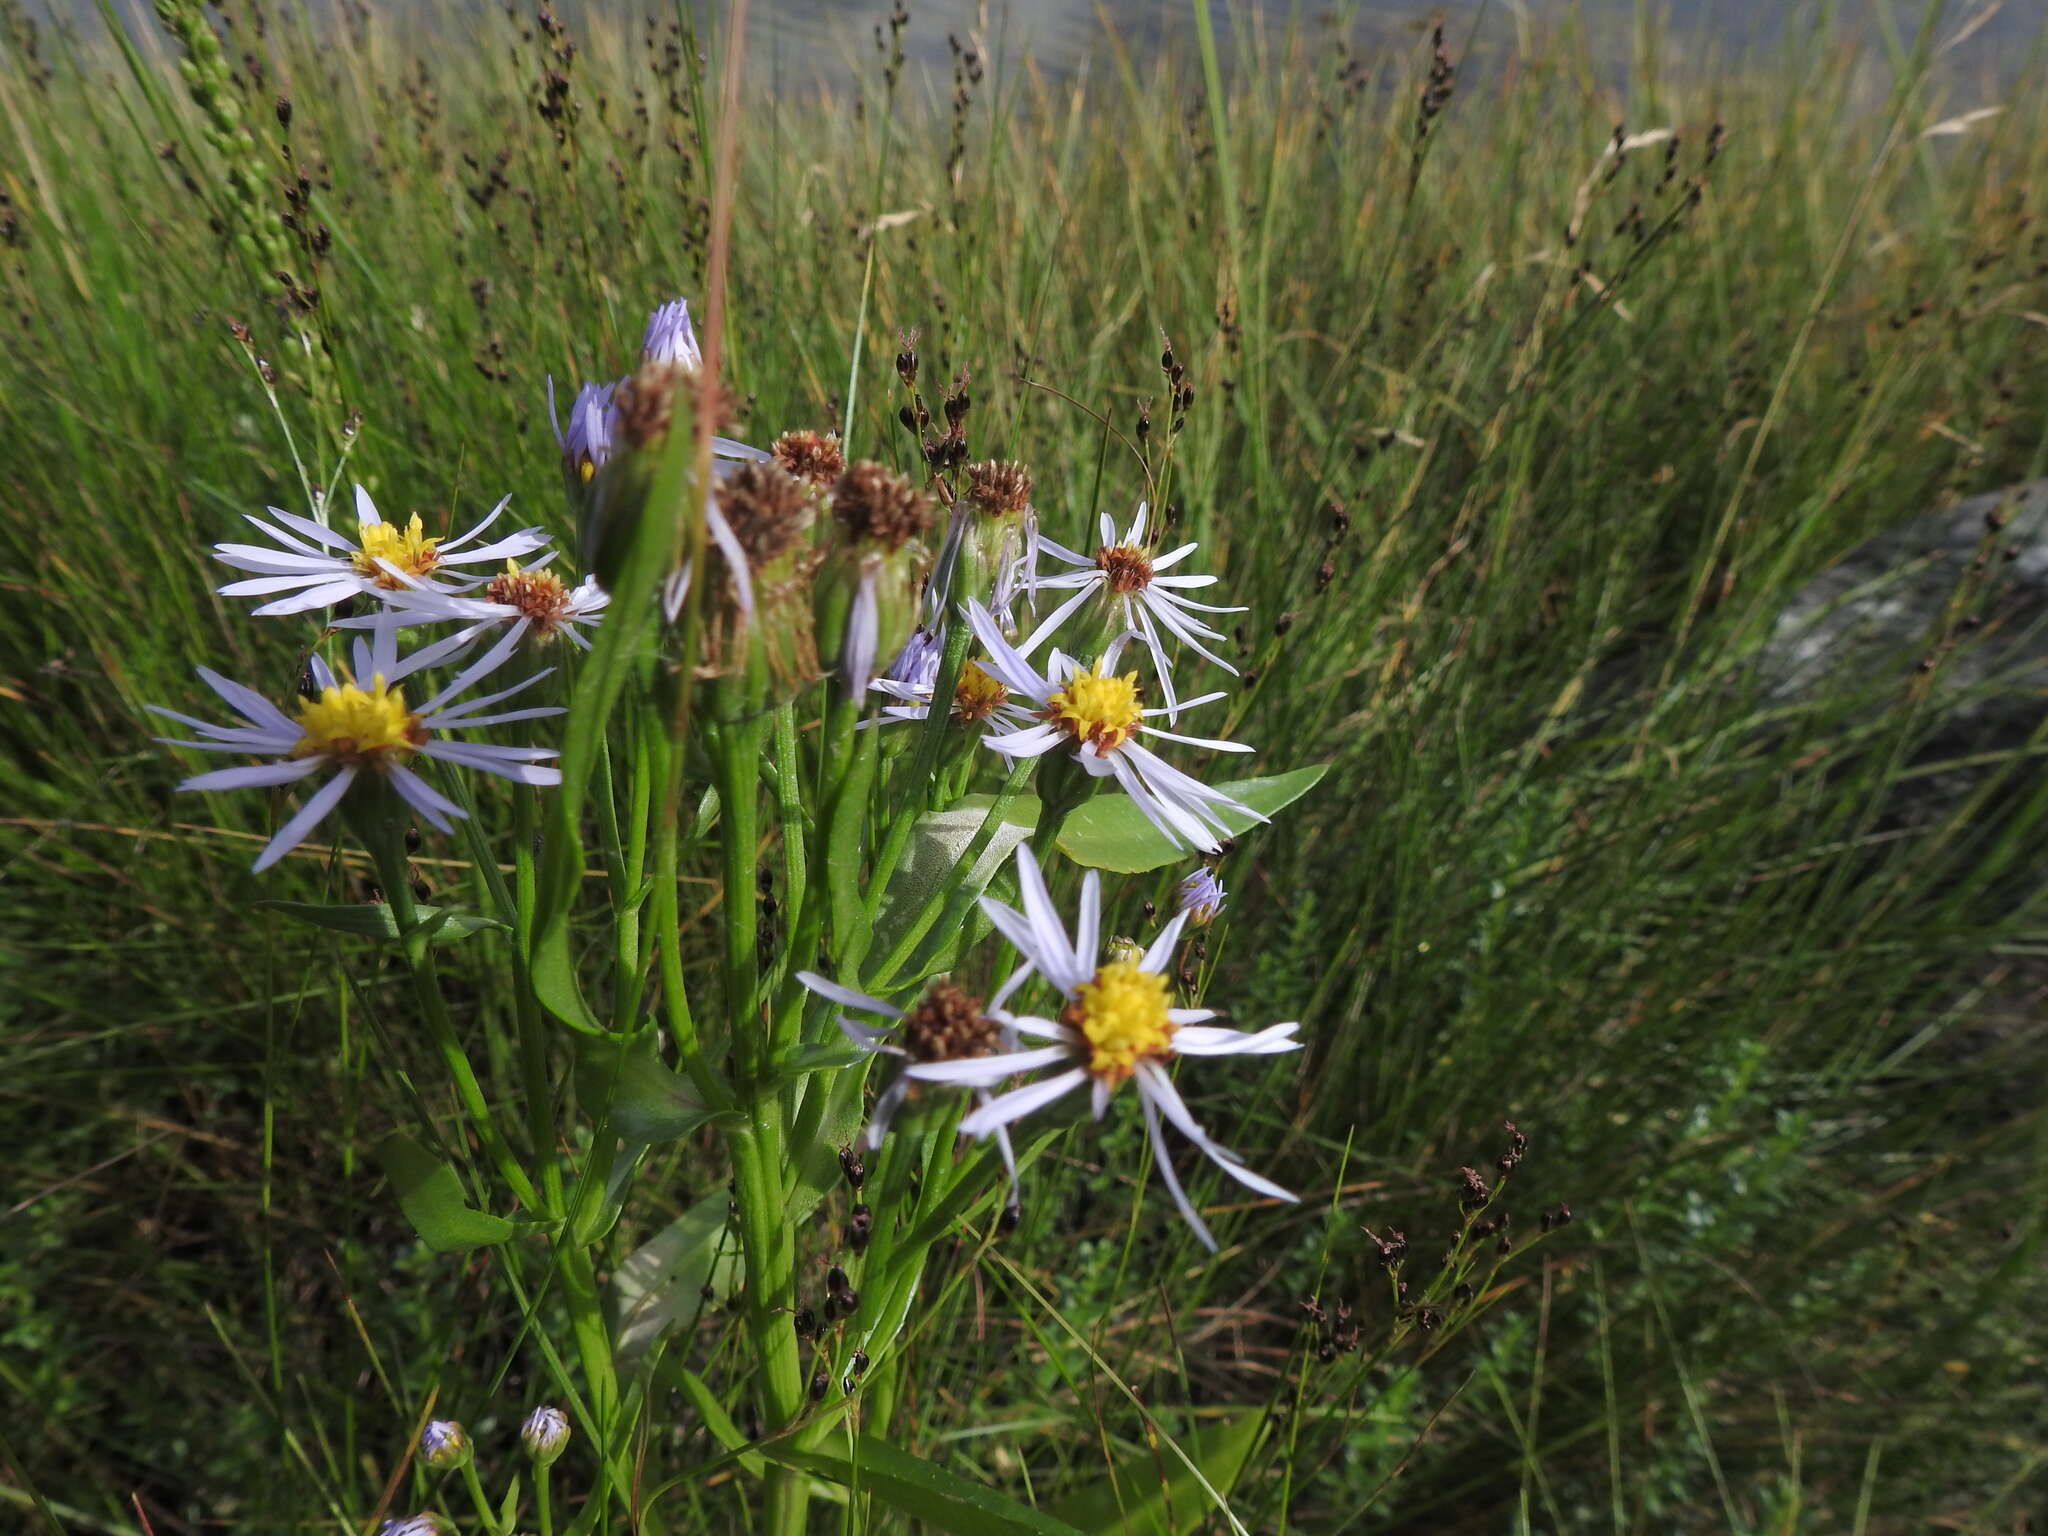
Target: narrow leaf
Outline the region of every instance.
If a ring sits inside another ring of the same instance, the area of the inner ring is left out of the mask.
[[[388,904],[379,902],[326,905],[280,900],[261,900],[255,905],[272,910],[291,920],[374,940],[391,941],[401,936]],[[509,925],[479,913],[429,906],[416,907],[419,929],[438,942],[451,942],[487,929],[509,930]]]
[[[1121,1459],[1085,1487],[1055,1507],[1059,1517],[1090,1536],[1183,1536],[1201,1526],[1218,1505],[1186,1464],[1170,1453],[1147,1445]],[[1178,1444],[1219,1496],[1234,1483],[1261,1433],[1266,1415],[1254,1409],[1180,1437]]]
[[[763,1443],[761,1453],[777,1463],[871,1495],[901,1513],[956,1536],[1079,1536],[1075,1527],[878,1439],[862,1435],[855,1440],[852,1457],[838,1451],[794,1449],[786,1440]]]

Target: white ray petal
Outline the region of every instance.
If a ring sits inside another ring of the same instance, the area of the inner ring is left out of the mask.
[[[1076,1069],[1024,1086],[991,1100],[962,1119],[959,1134],[975,1137],[987,1135],[997,1127],[1010,1124],[1064,1095],[1089,1077],[1085,1067]]]

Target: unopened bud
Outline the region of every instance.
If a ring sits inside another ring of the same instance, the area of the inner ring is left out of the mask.
[[[472,1444],[462,1425],[454,1421],[435,1420],[428,1423],[421,1432],[419,1444],[421,1461],[429,1468],[436,1471],[452,1470],[469,1462],[473,1454]]]
[[[568,1419],[562,1411],[552,1406],[544,1405],[533,1410],[521,1427],[520,1436],[527,1454],[538,1466],[547,1467],[557,1460],[566,1448],[571,1432]]]
[[[395,1517],[387,1519],[378,1526],[376,1536],[447,1536],[452,1528],[435,1513],[421,1513],[406,1517]]]

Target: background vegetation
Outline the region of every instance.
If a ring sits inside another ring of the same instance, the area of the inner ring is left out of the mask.
[[[1256,1018],[1304,1018],[1310,1057],[1245,1068],[1202,1112],[1307,1198],[1226,1217],[1210,1264],[1120,1158],[1075,1135],[1041,1158],[1003,1264],[936,1277],[895,1433],[930,1458],[1043,1504],[1100,1481],[1104,1456],[1148,1453],[1129,1391],[1189,1440],[1272,1403],[1282,1423],[1233,1496],[1252,1530],[2017,1530],[2039,1508],[2043,1173],[2039,742],[1941,743],[1947,659],[2001,619],[1997,561],[1889,666],[1766,697],[1749,663],[1797,586],[1874,530],[2042,471],[2048,448],[2047,92],[2012,89],[2000,116],[1936,55],[1953,21],[1908,36],[1803,34],[1762,65],[1662,67],[1663,40],[1565,31],[1456,75],[1469,39],[1355,51],[1340,29],[1284,34],[1238,14],[1220,49],[1101,46],[1091,79],[1052,79],[963,35],[950,79],[891,61],[900,21],[877,15],[882,47],[822,91],[758,88],[745,108],[728,351],[751,438],[846,420],[854,450],[910,464],[889,359],[912,327],[931,374],[970,371],[974,451],[1029,460],[1054,535],[1130,506],[1170,430],[1161,339],[1191,371],[1174,502],[1249,614],[1229,733],[1332,769],[1315,794],[1224,864],[1236,903],[1208,943],[1216,988]],[[298,658],[279,632],[231,621],[206,547],[353,440],[347,474],[433,522],[513,493],[531,519],[562,516],[544,384],[619,373],[649,307],[701,288],[709,182],[701,40],[668,14],[629,24],[483,12],[462,49],[349,5],[319,28],[294,9],[164,7],[164,28],[37,33],[12,6],[0,55],[0,590],[0,1429],[0,1524],[77,1531],[339,1528],[373,1508],[427,1396],[502,1441],[527,1405],[531,1321],[484,1257],[433,1259],[410,1236],[365,1150],[443,1091],[391,972],[253,907],[341,880],[316,856],[251,879],[259,805],[172,799],[179,761],[149,740],[145,701],[190,708],[195,663],[287,686]],[[1453,1338],[1415,1327],[1364,1370],[1298,1304],[1348,1299],[1375,1338],[1398,1322],[1370,1229],[1433,1255],[1456,1226],[1462,1164],[1492,1179],[1507,1117],[1533,1139],[1512,1183],[1513,1238],[1562,1201],[1577,1219],[1501,1269],[1499,1300]],[[732,1528],[732,1469],[668,1496],[673,1527]],[[670,1467],[707,1459],[698,1416],[679,1400],[648,1457]],[[503,1045],[483,946],[467,949],[479,1056]],[[670,1174],[677,1210],[725,1177],[682,1148]],[[714,1307],[685,1356],[717,1363],[725,1321]],[[459,848],[428,845],[428,878],[460,887]]]

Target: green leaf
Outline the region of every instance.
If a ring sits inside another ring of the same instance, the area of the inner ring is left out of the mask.
[[[1102,792],[1067,815],[1055,843],[1075,863],[1113,873],[1134,874],[1147,872],[1192,857],[1189,849],[1175,846],[1145,817],[1128,795]],[[1211,786],[1268,818],[1301,797],[1323,777],[1330,765],[1321,763],[1276,776],[1241,779]],[[1260,824],[1253,816],[1220,808],[1220,818],[1234,836]]]
[[[878,1439],[861,1435],[854,1443],[852,1457],[838,1451],[797,1450],[786,1441],[764,1442],[760,1453],[779,1464],[869,1494],[902,1513],[957,1536],[1080,1536],[1076,1528]]]
[[[517,1230],[511,1221],[477,1210],[467,1204],[458,1174],[421,1144],[405,1134],[394,1132],[378,1143],[377,1156],[406,1217],[421,1239],[437,1253],[458,1252],[507,1241]]]
[[[559,1021],[587,1035],[602,1036],[607,1032],[583,997],[571,952],[567,924],[566,918],[548,928],[537,937],[530,958],[529,972],[535,996]]]
[[[624,1044],[608,1038],[579,1041],[575,1079],[579,1103],[593,1120],[609,1115],[612,1132],[627,1141],[653,1144],[674,1140],[692,1132],[712,1119],[689,1079],[668,1069],[658,1058],[656,1031],[649,1029]]]
[[[1090,1536],[1183,1536],[1199,1527],[1219,1506],[1219,1500],[1237,1479],[1265,1424],[1264,1411],[1251,1410],[1183,1436],[1177,1443],[1210,1486],[1208,1492],[1185,1462],[1164,1447],[1144,1446],[1105,1469],[1107,1474],[1056,1506],[1058,1517]]]
[[[697,1203],[617,1266],[610,1281],[617,1307],[617,1350],[619,1370],[628,1371],[671,1325],[693,1318],[710,1305],[702,1294],[708,1285],[722,1298],[734,1291],[741,1268],[737,1236],[727,1234],[729,1198],[722,1188]]]
[[[258,907],[273,910],[294,921],[380,941],[393,941],[401,937],[390,907],[385,902],[325,905],[279,900],[263,900],[256,903]],[[451,942],[487,929],[510,930],[506,923],[479,913],[421,905],[416,910],[419,927],[437,942]]]
[[[903,857],[888,886],[878,912],[870,954],[887,956],[908,927],[921,917],[930,901],[944,890],[986,820],[996,796],[979,794],[966,797],[949,808],[924,814],[915,824]],[[979,858],[954,890],[971,897],[981,892],[1023,841],[1035,832],[1042,807],[1036,796],[1015,795]]]

